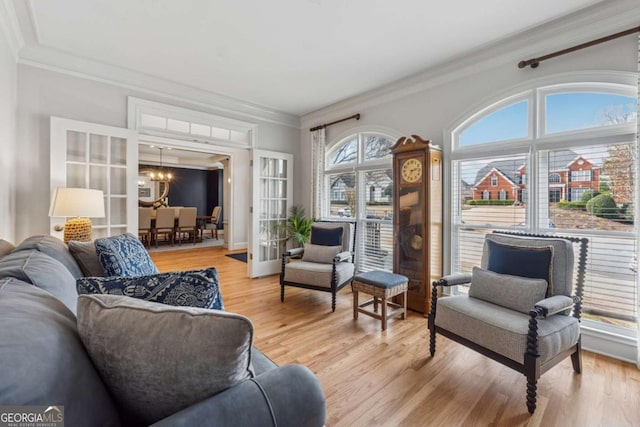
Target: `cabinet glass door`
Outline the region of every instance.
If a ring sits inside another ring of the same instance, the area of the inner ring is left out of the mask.
[[[105,218],[92,218],[93,227],[92,238],[97,238],[121,234],[126,232],[137,233],[137,200],[136,177],[138,152],[136,132],[131,130],[53,117],[51,117],[51,167],[50,171],[51,195],[57,187],[89,188],[103,190],[105,198]],[[64,223],[64,219],[51,217],[51,233],[62,239],[62,233],[53,231],[53,225]]]

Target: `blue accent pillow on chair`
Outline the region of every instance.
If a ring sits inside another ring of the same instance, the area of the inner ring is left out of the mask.
[[[552,270],[553,246],[529,247],[506,245],[489,240],[487,240],[489,255],[487,270],[497,273],[534,279],[543,279],[548,282],[547,295],[552,295]]]
[[[128,233],[117,236],[95,239],[95,245],[97,254],[106,276],[137,276],[155,274],[159,272],[142,243],[133,234]]]
[[[342,237],[343,231],[342,227],[318,227],[312,226],[311,231],[311,244],[326,246],[338,246],[342,245]]]
[[[76,282],[78,294],[101,294],[122,295],[144,300],[169,305],[224,310],[222,299],[219,289],[219,280],[216,268],[212,267],[202,270],[180,271],[133,277],[87,277],[79,278]]]

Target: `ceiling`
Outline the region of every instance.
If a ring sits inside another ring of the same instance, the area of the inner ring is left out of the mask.
[[[29,18],[20,20],[21,31],[27,48],[35,46],[153,76],[277,111],[300,116],[339,101],[380,87],[468,54],[474,50],[597,3],[603,0],[470,0],[448,1],[418,0],[239,0],[229,1],[207,0],[14,0],[13,4],[18,14]]]

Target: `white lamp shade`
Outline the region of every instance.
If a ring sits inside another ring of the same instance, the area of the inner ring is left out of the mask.
[[[57,188],[54,193],[51,202],[49,214],[50,217],[75,217],[98,218],[105,217],[105,208],[103,191],[94,189],[76,188]]]

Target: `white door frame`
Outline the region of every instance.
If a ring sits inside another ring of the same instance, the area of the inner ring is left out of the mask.
[[[234,195],[235,191],[233,191],[234,181],[233,177],[236,168],[242,166],[233,158],[240,150],[249,151],[243,148],[236,149],[224,146],[220,146],[157,136],[143,134],[139,134],[138,139],[138,145],[145,145],[151,143],[177,149],[181,149],[190,150],[203,153],[220,154],[229,157],[228,166],[228,170],[225,168],[224,178],[226,179],[224,186],[224,194],[227,194],[229,203],[224,205],[223,212],[223,220],[227,219],[227,226],[224,231],[226,241],[225,245],[230,250],[243,249],[247,247],[247,242],[237,242],[235,230],[238,225],[233,220],[234,216]],[[246,165],[248,171],[250,165]]]

